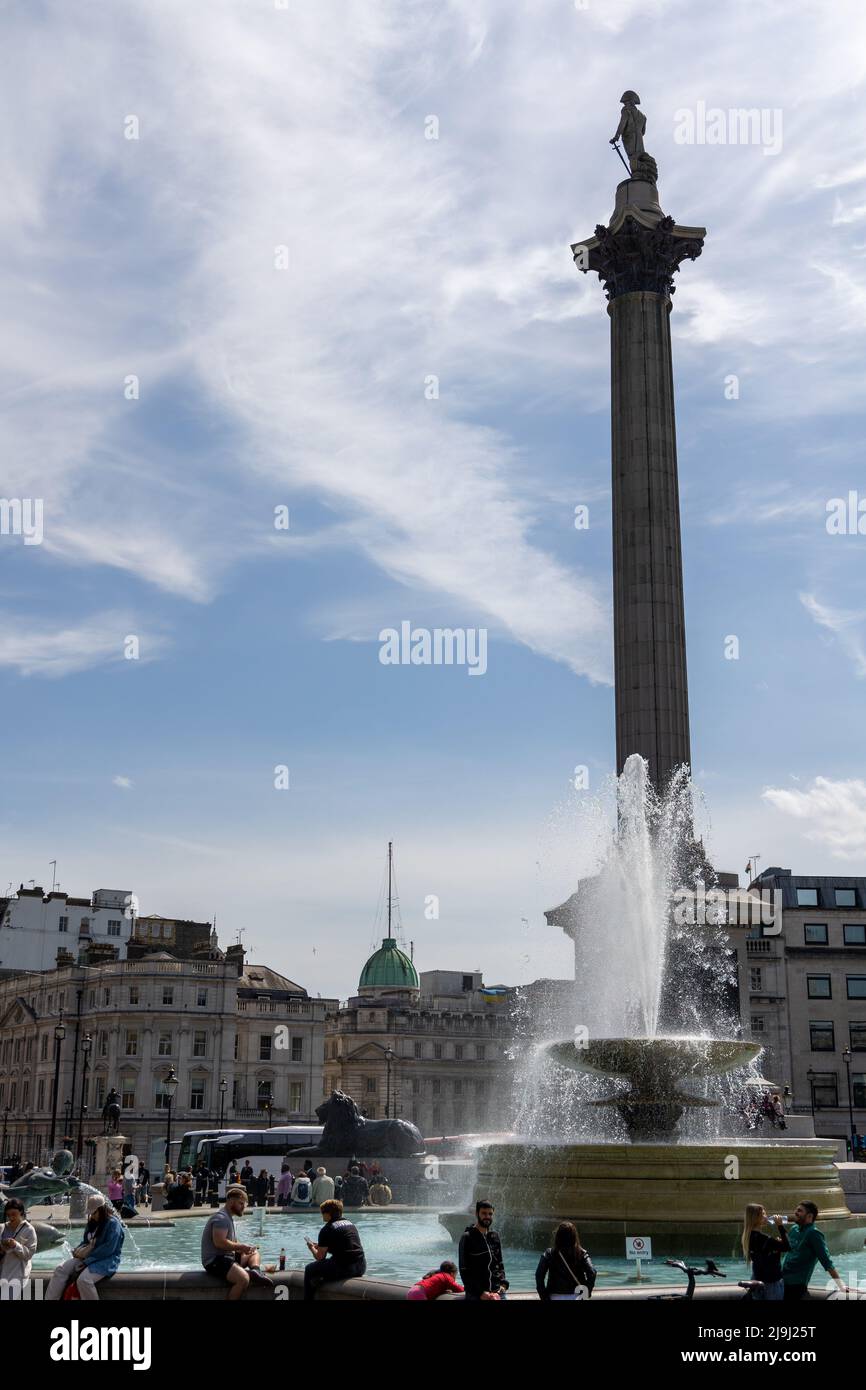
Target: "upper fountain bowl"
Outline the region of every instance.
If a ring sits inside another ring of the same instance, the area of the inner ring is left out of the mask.
[[[574,1039],[548,1044],[546,1051],[553,1061],[568,1069],[627,1078],[635,1087],[658,1095],[679,1079],[721,1074],[749,1063],[761,1050],[760,1044],[743,1040],[713,1039],[696,1036],[657,1036],[653,1038],[598,1038],[579,1042]]]

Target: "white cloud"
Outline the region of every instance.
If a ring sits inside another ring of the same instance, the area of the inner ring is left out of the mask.
[[[155,632],[147,631],[128,614],[106,611],[62,627],[47,622],[9,613],[0,615],[0,668],[11,668],[23,676],[61,677],[94,667],[124,660],[124,641],[131,632],[139,636],[141,660],[150,660],[164,649],[165,638]]]
[[[798,596],[803,606],[816,623],[834,635],[845,653],[853,663],[856,675],[860,678],[866,677],[866,612],[851,611],[834,608],[822,603],[811,593],[802,593]]]
[[[805,838],[827,847],[836,859],[859,859],[866,853],[866,782],[859,779],[837,780],[817,776],[809,790],[769,788],[763,792],[763,798],[778,810],[804,824]]]
[[[124,789],[132,789],[134,785],[133,781],[128,777],[121,775],[117,775],[112,778],[112,783],[119,788]]]

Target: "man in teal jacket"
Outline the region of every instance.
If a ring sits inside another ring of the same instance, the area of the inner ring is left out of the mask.
[[[60,1301],[70,1280],[75,1280],[81,1300],[97,1301],[99,1296],[96,1285],[101,1280],[114,1274],[120,1265],[122,1248],[125,1236],[124,1227],[113,1207],[102,1198],[93,1197],[88,1200],[88,1213],[91,1219],[83,1244],[76,1248],[71,1259],[65,1261],[54,1270],[45,1295],[46,1301]]]
[[[804,1201],[799,1204],[794,1213],[794,1224],[788,1231],[790,1249],[785,1257],[782,1271],[785,1288],[785,1301],[799,1300],[807,1296],[807,1288],[816,1264],[820,1263],[841,1290],[845,1292],[845,1286],[832,1263],[824,1235],[817,1227],[818,1209],[814,1202]]]

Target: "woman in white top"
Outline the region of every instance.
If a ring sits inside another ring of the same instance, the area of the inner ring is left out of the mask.
[[[32,1260],[37,1248],[37,1237],[35,1229],[27,1219],[24,1204],[18,1198],[11,1198],[5,1203],[3,1228],[0,1232],[0,1288],[3,1297],[11,1299],[22,1299],[28,1295]]]

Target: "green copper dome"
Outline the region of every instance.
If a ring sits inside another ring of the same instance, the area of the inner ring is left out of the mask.
[[[359,989],[376,988],[420,989],[420,984],[418,974],[411,960],[398,946],[395,938],[384,938],[381,946],[366,962],[359,981]]]

